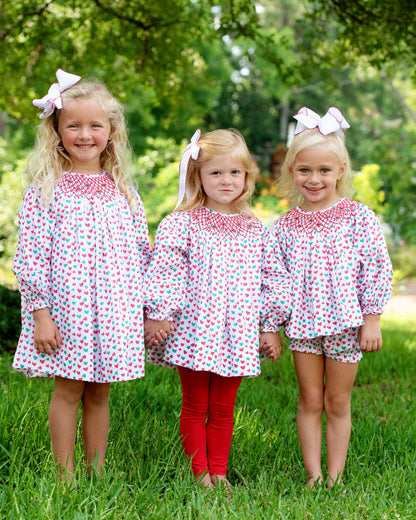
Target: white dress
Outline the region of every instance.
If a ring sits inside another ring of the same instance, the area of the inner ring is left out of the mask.
[[[197,371],[209,371],[224,376],[255,376],[260,373],[259,350],[259,337],[262,281],[261,276],[264,247],[269,231],[259,220],[247,214],[227,215],[203,208],[192,211],[174,212],[166,217],[159,225],[153,251],[153,255],[146,279],[145,307],[148,318],[156,320],[168,319],[174,322],[175,329],[161,346],[149,349],[148,362],[158,365],[173,367],[178,365]],[[273,330],[272,322],[279,322],[278,330],[290,312],[288,275],[281,265],[275,265],[275,272],[282,297],[274,307],[273,319],[268,324],[268,330]],[[267,321],[268,315],[265,311],[263,320]],[[278,306],[280,315],[275,312]]]
[[[30,376],[58,376],[71,379],[101,383],[134,379],[144,376],[143,311],[142,291],[143,280],[150,255],[150,247],[146,221],[140,197],[136,194],[138,205],[137,212],[132,216],[126,199],[107,174],[89,175],[66,173],[55,187],[52,204],[47,208],[42,204],[39,191],[33,184],[25,195],[19,215],[19,239],[13,267],[22,297],[22,330],[12,367]],[[42,354],[35,349],[33,341],[34,323],[32,310],[48,307],[62,337],[62,348],[52,355]]]
[[[392,292],[392,267],[381,226],[374,212],[361,203],[347,199],[342,199],[336,205],[321,211],[307,212],[295,207],[276,221],[272,229],[271,240],[276,254],[282,258],[285,266],[291,275],[293,295],[293,308],[291,316],[285,328],[286,335],[290,338],[311,338],[341,334],[346,330],[363,325],[363,316],[369,314],[381,314]]]

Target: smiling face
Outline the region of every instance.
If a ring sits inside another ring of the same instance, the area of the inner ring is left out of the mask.
[[[108,117],[95,100],[87,98],[79,98],[65,105],[59,112],[58,132],[61,138],[63,146],[68,154],[72,162],[71,167],[73,171],[78,173],[95,174],[100,173],[101,169],[100,160],[101,154],[106,148],[111,132],[111,125]]]
[[[203,163],[200,168],[200,178],[206,197],[205,206],[209,209],[223,213],[231,213],[233,210],[233,201],[237,199],[243,192],[245,185],[246,172],[241,161],[228,155],[218,155]]]
[[[336,190],[337,183],[344,173],[345,164],[341,163],[337,155],[323,146],[311,148],[305,148],[297,153],[293,166],[289,169],[294,181],[295,188],[304,197],[304,202],[301,207],[304,211],[315,211],[325,209],[333,205],[341,199]]]

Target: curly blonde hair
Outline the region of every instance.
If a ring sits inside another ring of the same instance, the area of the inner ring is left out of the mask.
[[[195,210],[205,205],[207,197],[201,182],[200,175],[200,169],[203,164],[218,155],[227,155],[241,162],[245,170],[246,174],[244,188],[239,197],[232,202],[233,211],[250,213],[250,200],[255,188],[256,170],[252,160],[244,138],[238,130],[234,129],[219,129],[202,134],[198,143],[200,147],[198,158],[195,160],[191,157],[189,161],[187,172],[186,185],[187,193],[190,193],[189,198],[177,211]]]
[[[137,209],[137,202],[129,186],[130,182],[128,169],[130,165],[131,154],[123,108],[119,101],[111,95],[107,88],[100,82],[96,80],[80,82],[61,93],[63,106],[79,99],[93,99],[107,115],[111,126],[111,139],[102,153],[100,160],[100,167],[109,174],[117,186],[126,198],[132,213]],[[37,129],[35,146],[29,158],[26,168],[30,181],[37,185],[41,191],[42,199],[45,204],[50,204],[53,196],[54,187],[60,180],[64,171],[71,171],[71,159],[62,145],[58,129],[60,110],[56,109],[53,114],[41,122]]]
[[[295,189],[293,176],[290,171],[293,167],[298,153],[305,149],[319,148],[323,147],[335,153],[341,163],[345,164],[343,176],[337,181],[336,188],[337,194],[341,197],[351,197],[353,193],[353,185],[351,164],[348,152],[343,138],[333,133],[326,135],[321,134],[318,129],[312,129],[310,130],[305,130],[295,136],[292,141],[287,152],[281,171],[281,177],[277,182],[278,194],[296,204],[302,204],[304,200],[302,195]]]

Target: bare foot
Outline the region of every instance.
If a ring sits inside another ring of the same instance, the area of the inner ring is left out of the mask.
[[[346,494],[346,489],[342,481],[341,475],[340,474],[336,480],[335,480],[330,476],[328,476],[328,478],[326,482],[326,486],[329,490],[330,489],[334,488],[341,489],[343,494]]]
[[[76,484],[74,475],[72,472],[68,472],[64,471],[61,475],[58,475],[57,483],[60,491],[65,495],[68,494],[71,498],[73,493],[76,493]]]
[[[232,496],[232,486],[225,475],[211,475],[211,480],[213,485],[216,487],[225,489],[228,496]]]
[[[206,473],[204,475],[195,477],[197,484],[204,488],[211,488],[213,487],[213,483],[212,483],[210,474]]]
[[[316,485],[321,485],[323,481],[322,475],[320,474],[318,475],[313,475],[308,478],[305,485],[305,489],[310,489],[312,488]]]

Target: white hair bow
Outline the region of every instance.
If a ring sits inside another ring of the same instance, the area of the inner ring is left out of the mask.
[[[177,203],[175,209],[180,205],[186,193],[187,197],[189,195],[186,191],[186,182],[187,172],[189,161],[191,157],[195,160],[199,157],[200,146],[197,144],[200,138],[202,132],[198,128],[192,137],[190,142],[187,146],[183,154],[180,162],[179,173],[180,173],[179,180],[179,186]]]
[[[318,128],[323,135],[327,135],[331,133],[334,133],[340,136],[345,136],[343,129],[349,128],[350,126],[343,116],[340,110],[335,107],[330,107],[325,115],[321,118],[318,114],[304,106],[298,112],[294,117],[297,121],[295,132],[296,135],[308,129]]]
[[[62,102],[61,93],[77,83],[81,80],[80,76],[68,73],[58,68],[56,72],[56,75],[58,82],[51,85],[46,95],[40,99],[35,99],[31,102],[34,106],[43,110],[39,117],[41,119],[47,118],[51,114],[52,114],[55,108],[60,109],[62,108]]]

